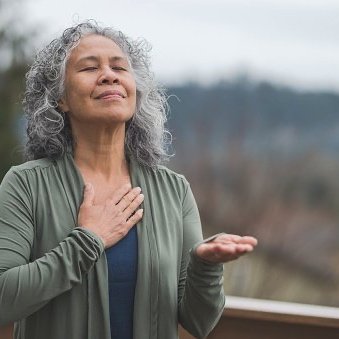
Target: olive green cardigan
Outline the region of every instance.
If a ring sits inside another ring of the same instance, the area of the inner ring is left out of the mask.
[[[83,196],[84,183],[71,155],[67,154],[56,161],[43,159],[27,162],[10,170],[5,177],[0,187],[0,325],[15,321],[15,339],[110,339],[107,266],[103,244],[98,237],[77,225],[77,215]],[[190,249],[202,240],[201,227],[198,211],[189,185],[184,177],[162,167],[153,170],[143,167],[131,159],[130,170],[132,186],[140,186],[145,197],[143,220],[137,225],[138,237],[138,270],[134,310],[134,337],[140,339],[173,339],[178,337],[178,322],[196,337],[203,338],[209,333],[219,319],[224,307],[224,297],[222,285],[223,266],[206,263],[198,259]]]

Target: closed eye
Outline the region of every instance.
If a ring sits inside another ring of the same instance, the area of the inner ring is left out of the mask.
[[[119,66],[113,66],[111,67],[113,70],[120,71],[127,71],[127,69],[123,67]]]
[[[97,67],[91,66],[83,68],[80,70],[81,72],[86,71],[92,71],[97,70]]]

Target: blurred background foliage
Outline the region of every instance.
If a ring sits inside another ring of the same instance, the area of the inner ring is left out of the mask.
[[[176,155],[171,164],[176,169],[184,173],[190,181],[199,206],[206,236],[219,232],[255,235],[259,240],[259,246],[253,254],[236,262],[225,265],[225,289],[228,294],[242,296],[297,302],[339,306],[338,290],[339,286],[339,188],[338,176],[339,170],[339,95],[335,93],[297,91],[266,83],[252,83],[241,76],[238,80],[216,84],[206,88],[191,84],[170,89],[170,93],[175,94],[171,99],[171,111],[170,126],[174,136]]]
[[[24,77],[31,59],[31,42],[35,35],[33,29],[24,31],[21,25],[20,10],[20,5],[21,1],[17,0],[8,1],[4,0],[0,0],[0,104],[0,179],[6,173],[9,167],[22,161],[22,133],[23,121],[21,104],[24,86]]]
[[[252,255],[225,266],[225,289],[228,294],[240,296],[339,306],[339,218],[339,183],[337,178],[339,171],[339,93],[298,91],[268,83],[257,83],[250,81],[243,75],[231,81],[226,81],[205,87],[192,83],[168,88],[169,102],[171,107],[169,127],[173,135],[176,156],[171,161],[169,166],[186,175],[190,181],[200,209],[205,236],[218,232],[255,235],[259,240],[259,247]],[[37,34],[32,31],[20,31],[20,15],[18,7],[11,15],[8,8],[9,1],[0,0],[0,137],[0,180],[11,166],[22,161],[23,130],[24,124],[21,105],[25,73],[34,53],[32,42]]]

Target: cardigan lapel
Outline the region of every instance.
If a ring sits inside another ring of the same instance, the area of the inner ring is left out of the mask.
[[[92,269],[88,272],[86,281],[83,282],[87,285],[87,332],[87,338],[89,339],[93,338],[110,339],[109,301],[108,282],[107,264],[105,252],[103,252],[101,256]],[[58,164],[60,167],[60,173],[70,208],[71,209],[75,227],[77,226],[77,221],[79,209],[83,199],[84,181],[81,173],[76,165],[73,156],[67,152],[63,159],[58,160]]]
[[[144,197],[143,207],[144,211],[142,220],[137,224],[138,242],[138,266],[137,279],[134,304],[134,338],[144,338],[157,339],[157,325],[159,276],[159,264],[157,247],[153,229],[155,225],[152,213],[151,204],[152,188],[149,179],[152,170],[141,167],[134,159],[130,159],[130,171],[132,187],[140,186]]]
[[[75,164],[72,154],[66,153],[63,158],[56,160],[59,168],[59,172],[64,190],[72,213],[75,228],[77,225],[77,221],[79,208],[82,202],[84,186],[84,181],[82,175]]]

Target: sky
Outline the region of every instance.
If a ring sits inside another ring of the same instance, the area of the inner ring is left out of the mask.
[[[122,31],[133,38],[144,37],[152,46],[152,61],[153,69],[158,79],[165,84],[180,84],[187,81],[197,81],[202,84],[208,84],[241,76],[246,76],[254,80],[265,80],[303,90],[333,90],[339,93],[339,0],[185,0],[24,0],[24,24],[40,28],[38,48],[58,35],[67,27],[86,19],[94,19],[103,25],[112,26]]]

